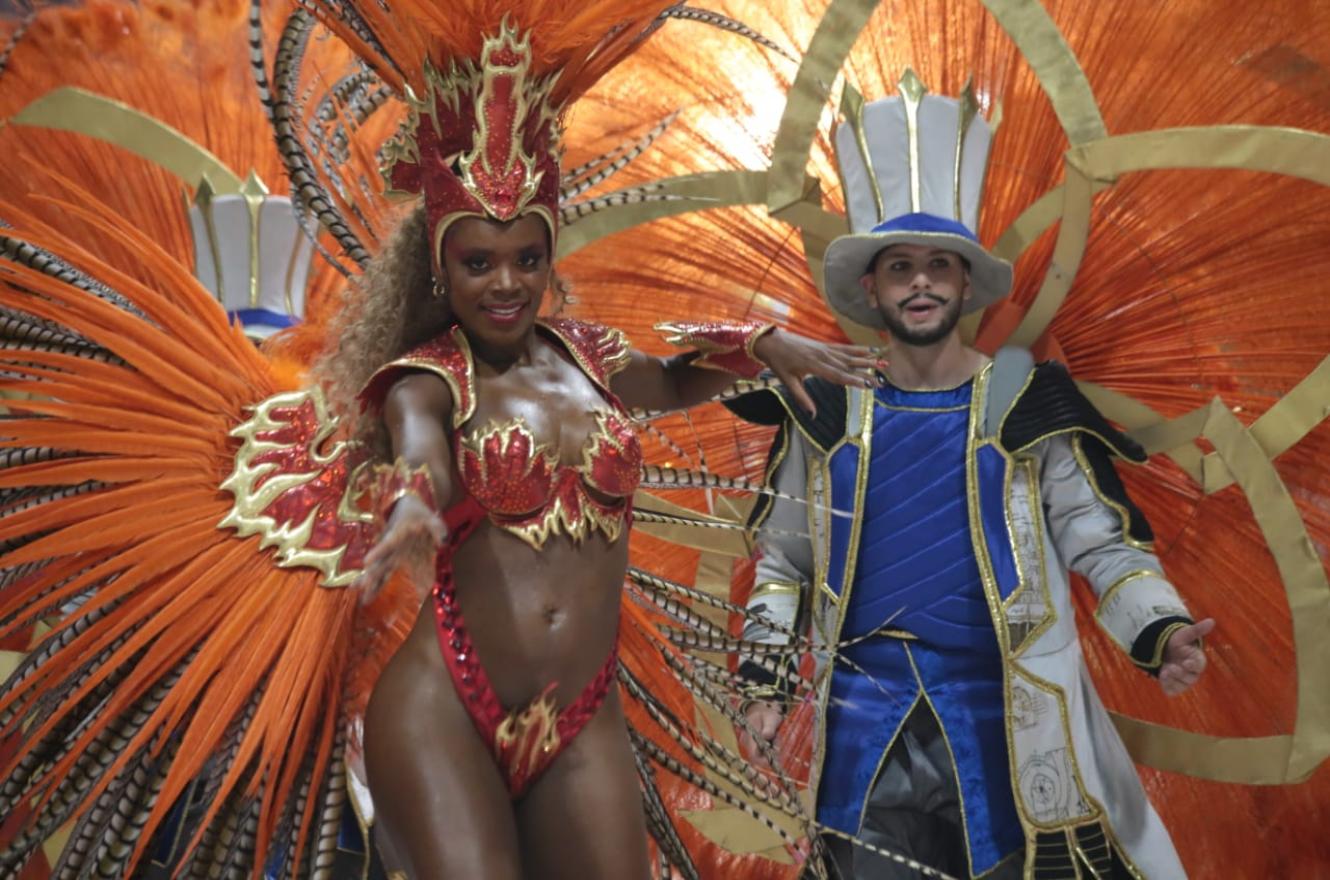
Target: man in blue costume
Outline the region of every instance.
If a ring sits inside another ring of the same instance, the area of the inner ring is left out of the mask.
[[[771,486],[805,505],[777,496],[754,512],[761,554],[749,609],[776,626],[750,622],[745,638],[779,644],[797,627],[819,648],[816,687],[820,728],[811,775],[835,877],[914,877],[917,873],[851,841],[849,836],[961,877],[1183,878],[1182,865],[1090,680],[1077,639],[1067,569],[1083,575],[1098,597],[1097,622],[1170,694],[1194,684],[1206,663],[1199,641],[1214,621],[1194,622],[1151,551],[1149,526],[1127,496],[1110,458],[1143,462],[1141,447],[1105,422],[1058,363],[1035,364],[1027,351],[1005,348],[992,360],[961,342],[958,319],[1008,294],[1012,267],[983,249],[974,233],[992,132],[968,93],[958,100],[928,95],[908,71],[899,96],[863,105],[834,134],[852,232],[834,241],[826,254],[825,289],[831,305],[852,320],[890,334],[890,362],[877,389],[846,389],[809,381],[815,414],[774,391],[748,395],[731,406],[748,420],[781,425],[771,457]],[[789,684],[768,664],[748,662],[741,671],[750,682],[747,720],[759,737],[775,736]]]

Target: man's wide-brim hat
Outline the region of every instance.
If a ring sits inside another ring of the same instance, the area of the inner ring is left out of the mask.
[[[1012,265],[986,251],[975,235],[992,133],[969,87],[959,99],[928,95],[913,71],[907,70],[900,84],[901,95],[866,104],[851,93],[841,105],[846,120],[835,130],[834,141],[844,189],[851,232],[832,241],[824,258],[825,293],[833,308],[860,324],[880,329],[886,327],[879,310],[867,300],[860,278],[869,273],[876,255],[895,244],[921,245],[956,252],[969,263],[971,295],[963,310],[969,312],[983,308],[1006,296],[1012,285]]]

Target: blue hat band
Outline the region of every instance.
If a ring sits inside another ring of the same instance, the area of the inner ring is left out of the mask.
[[[228,317],[238,321],[244,326],[257,325],[267,326],[279,329],[285,329],[299,323],[299,319],[294,316],[260,308],[253,308],[228,311]]]
[[[918,233],[939,233],[956,235],[978,244],[978,237],[962,223],[926,213],[917,212],[899,216],[880,223],[870,231],[874,234],[881,234],[897,232]]]

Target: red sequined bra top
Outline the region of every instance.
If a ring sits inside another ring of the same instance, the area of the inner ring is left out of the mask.
[[[454,400],[452,423],[457,470],[471,502],[482,508],[492,522],[539,549],[550,535],[563,533],[579,541],[598,528],[610,541],[616,540],[630,514],[630,499],[640,480],[642,461],[641,447],[622,406],[609,387],[609,379],[627,364],[629,347],[621,331],[567,318],[539,322],[539,329],[560,342],[605,397],[610,407],[596,413],[596,428],[583,445],[580,465],[560,465],[556,451],[537,441],[523,420],[515,418],[464,433],[462,427],[472,418],[476,406],[474,365],[467,340],[458,326],[377,370],[360,396],[366,406],[379,408],[394,383],[407,372],[424,371],[439,375],[450,387]]]

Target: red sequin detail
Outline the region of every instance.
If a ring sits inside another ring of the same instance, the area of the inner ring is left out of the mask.
[[[460,426],[472,416],[475,405],[474,375],[469,347],[460,328],[454,327],[449,331],[422,345],[377,370],[359,395],[363,407],[380,410],[388,392],[399,378],[413,371],[432,372],[445,380],[453,393],[453,427]]]
[[[667,331],[667,341],[675,345],[696,347],[701,356],[694,361],[694,365],[719,369],[747,378],[757,378],[766,366],[753,355],[752,348],[759,337],[773,329],[773,324],[702,322],[669,322],[657,325],[657,329]]]
[[[643,458],[635,431],[609,387],[610,378],[627,363],[629,347],[621,331],[573,319],[542,320],[540,327],[564,345],[580,368],[596,383],[616,411],[599,413],[597,429],[585,443],[581,466],[560,466],[556,456],[540,444],[518,420],[488,429],[465,440],[457,434],[455,456],[464,487],[490,512],[492,520],[537,547],[552,533],[565,533],[579,540],[595,529],[616,540],[630,510],[626,501],[603,502],[590,495],[586,487],[616,499],[628,499],[639,484]],[[410,370],[430,370],[446,380],[456,396],[453,425],[457,429],[471,417],[475,406],[474,374],[469,347],[461,328],[456,327],[378,370],[360,396],[366,406],[380,406],[392,383]]]
[[[443,514],[449,533],[448,543],[440,549],[436,563],[436,579],[432,591],[437,636],[443,658],[458,694],[480,737],[489,749],[505,779],[511,799],[519,798],[594,716],[607,697],[617,666],[617,654],[613,651],[597,674],[573,702],[554,715],[552,742],[547,737],[545,748],[535,735],[527,735],[508,742],[499,734],[506,720],[548,701],[553,683],[529,706],[509,712],[504,709],[484,668],[479,661],[457,600],[452,560],[456,549],[474,531],[484,514],[476,500],[470,498]]]
[[[607,495],[623,498],[632,495],[640,482],[643,463],[642,451],[634,429],[629,421],[611,413],[604,413],[598,419],[598,431],[589,438],[589,445],[585,448],[582,472],[587,483]]]
[[[555,78],[531,76],[530,37],[505,26],[499,34],[486,38],[479,63],[465,62],[444,73],[429,68],[425,74],[430,90],[415,102],[401,131],[384,148],[389,163],[385,171],[391,190],[424,194],[432,241],[438,241],[438,225],[468,215],[508,220],[538,207],[552,225],[558,216],[560,174],[557,153],[559,107],[549,105],[548,95]]]
[[[467,491],[493,515],[508,517],[526,514],[544,507],[553,492],[558,463],[554,456],[535,442],[531,434],[518,422],[505,427],[497,427],[468,441],[459,439],[457,454],[458,468]]]
[[[612,540],[617,539],[628,510],[625,500],[605,503],[589,495],[586,485],[620,500],[631,495],[640,481],[643,455],[630,423],[612,412],[598,413],[598,426],[584,447],[582,467],[559,466],[556,457],[542,445],[516,420],[457,442],[457,463],[464,487],[489,512],[493,521],[538,547],[552,534],[562,532],[580,540],[596,528]]]
[[[543,327],[555,334],[575,358],[584,371],[606,392],[610,391],[610,379],[628,364],[630,347],[625,336],[621,331],[601,325],[568,318],[557,318],[541,321]]]

